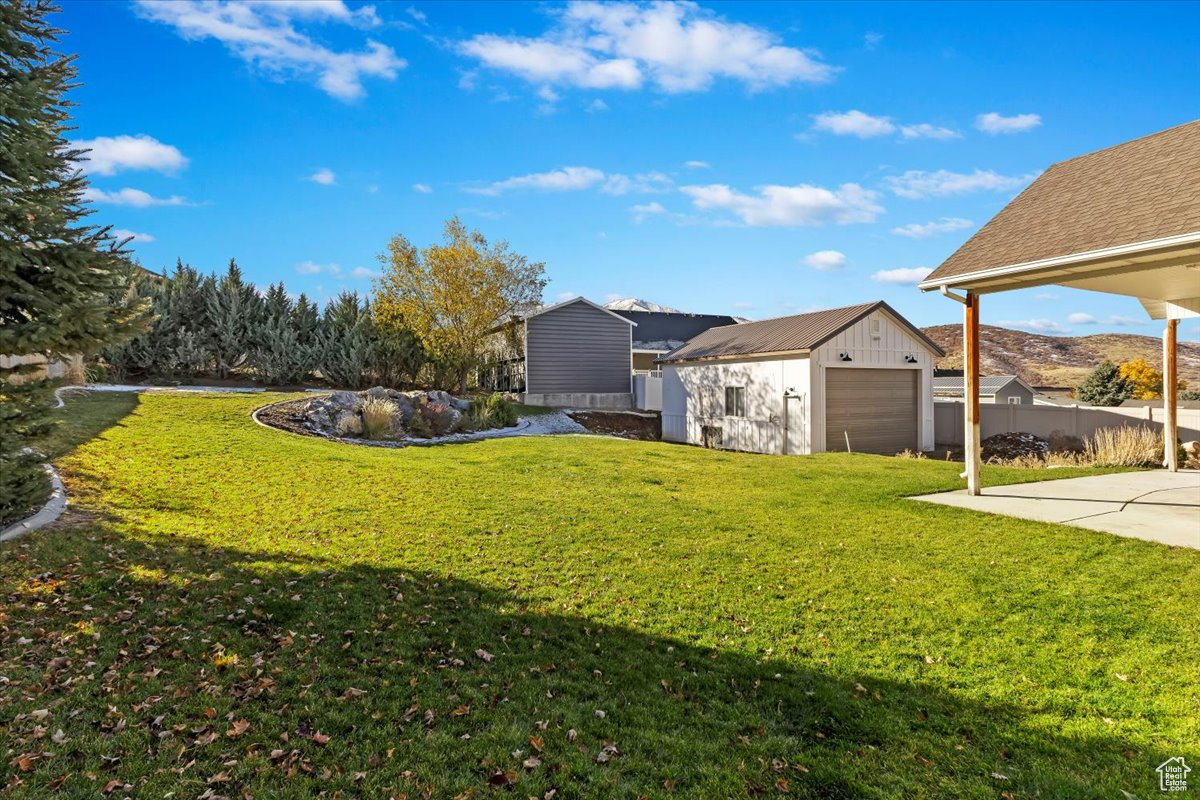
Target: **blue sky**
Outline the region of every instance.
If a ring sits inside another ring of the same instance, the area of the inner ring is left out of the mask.
[[[960,321],[959,306],[913,288],[917,276],[937,265],[1047,165],[1191,120],[1200,106],[1199,4],[716,3],[670,5],[345,3],[335,0],[256,2],[66,2],[56,22],[69,31],[62,48],[80,55],[76,138],[95,149],[90,171],[97,221],[138,235],[133,246],[143,264],[156,271],[181,259],[204,270],[220,269],[233,256],[257,284],[282,281],[321,300],[344,288],[366,291],[388,238],[401,232],[420,246],[439,238],[443,220],[454,214],[547,267],[547,298],[633,296],[688,310],[765,317],[884,298],[919,325]],[[1049,333],[1160,332],[1134,300],[1053,288],[984,298],[983,321]]]

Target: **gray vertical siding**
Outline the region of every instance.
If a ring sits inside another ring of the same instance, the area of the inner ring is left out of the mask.
[[[1022,398],[1021,402],[1028,405],[1033,404],[1033,392],[1027,389],[1017,382],[1013,381],[996,393],[993,402],[997,404],[1008,404],[1008,397],[1019,396]]]
[[[631,389],[631,326],[628,322],[579,301],[527,319],[526,364],[526,392],[536,394],[569,393],[629,393]]]

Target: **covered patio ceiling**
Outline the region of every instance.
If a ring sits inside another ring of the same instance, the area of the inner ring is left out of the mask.
[[[964,361],[966,380],[966,476],[969,494],[979,494],[979,305],[980,295],[1050,285],[1136,297],[1151,319],[1166,319],[1163,354],[1164,387],[1176,386],[1176,326],[1180,318],[1200,316],[1200,120],[1051,166],[918,286],[922,291],[937,291],[964,304]],[[1176,393],[1164,390],[1166,440],[1175,440]],[[1177,469],[1174,447],[1166,451],[1167,468]]]

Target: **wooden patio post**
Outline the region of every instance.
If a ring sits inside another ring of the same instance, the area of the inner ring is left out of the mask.
[[[980,442],[979,364],[979,294],[969,290],[966,294],[964,325],[964,395],[965,407],[964,456],[968,495],[979,495],[981,491],[980,482],[981,461]]]
[[[1168,319],[1163,337],[1163,391],[1165,415],[1163,429],[1165,452],[1164,465],[1171,472],[1178,472],[1177,421],[1177,353],[1176,344],[1178,319]]]

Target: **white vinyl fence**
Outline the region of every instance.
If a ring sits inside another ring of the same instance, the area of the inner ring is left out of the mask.
[[[1165,411],[1160,407],[1141,408],[1007,404],[1002,405],[980,404],[981,439],[1001,433],[1024,432],[1047,438],[1055,431],[1082,438],[1090,437],[1097,429],[1127,426],[1144,426],[1161,432]],[[958,401],[940,401],[935,403],[935,440],[937,444],[960,445],[964,444],[964,423],[965,403]],[[1200,409],[1177,409],[1178,436],[1181,441],[1200,440]]]
[[[640,410],[649,410],[662,411],[662,381],[661,372],[657,375],[641,372],[633,375],[635,407]]]
[[[18,356],[0,355],[0,367],[9,368],[25,365],[33,365],[35,369],[27,373],[9,377],[12,383],[17,384],[45,378],[58,379],[65,379],[69,382],[84,383],[83,356],[75,355],[66,360],[50,360],[40,355],[28,355]]]

